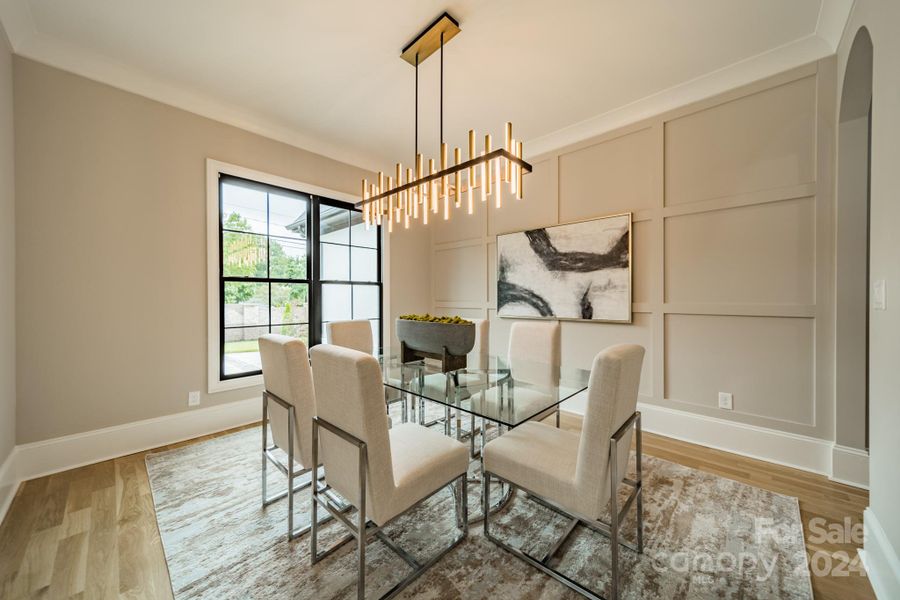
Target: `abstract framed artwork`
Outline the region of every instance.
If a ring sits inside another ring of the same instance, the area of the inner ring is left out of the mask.
[[[501,235],[497,237],[497,309],[499,317],[518,318],[539,318],[626,323],[632,322],[632,213],[624,213],[591,220]]]

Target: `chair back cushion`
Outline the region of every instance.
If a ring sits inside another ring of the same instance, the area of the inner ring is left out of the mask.
[[[519,321],[512,324],[510,332],[508,353],[510,370],[515,379],[539,386],[556,387],[559,382],[561,347],[559,321]]]
[[[390,443],[381,371],[377,359],[370,354],[331,344],[313,347],[310,352],[317,402],[318,417],[365,442],[367,447],[367,512],[372,513],[389,501],[394,484]],[[320,445],[326,480],[340,494],[355,506],[359,507],[359,454],[357,446],[320,427]]]
[[[307,348],[302,340],[284,335],[269,334],[259,337],[259,345],[265,390],[294,406],[296,421],[294,435],[294,459],[304,468],[311,468],[311,420],[315,413],[315,397]],[[281,406],[274,402],[269,402],[268,409],[273,441],[283,451],[288,452],[288,412]]]
[[[467,356],[467,367],[470,369],[487,369],[489,365],[488,363],[489,351],[489,328],[490,322],[486,319],[470,319],[475,325],[475,345]]]
[[[372,326],[368,320],[348,320],[326,323],[325,327],[326,339],[329,344],[345,347],[369,354],[373,354],[373,341]]]
[[[599,353],[594,360],[589,381],[587,408],[584,419],[576,467],[576,485],[584,503],[583,509],[588,517],[599,519],[609,498],[610,484],[609,480],[610,438],[629,417],[635,412],[643,358],[645,349],[639,345],[623,344],[610,347]],[[617,484],[625,476],[633,430],[629,429],[618,445]]]

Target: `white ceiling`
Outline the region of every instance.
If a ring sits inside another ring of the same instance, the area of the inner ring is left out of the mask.
[[[349,0],[345,1],[247,0],[0,0],[0,15],[16,53],[359,165],[388,170],[398,158],[407,164],[413,152],[413,68],[399,58],[400,49],[445,9],[459,21],[462,32],[445,49],[445,136],[450,144],[463,146],[468,128],[500,135],[504,121],[511,120],[531,155],[669,107],[667,103],[689,101],[833,53],[853,0],[569,0],[554,2],[534,0]],[[420,147],[434,157],[438,141],[438,59],[436,54],[420,67]]]

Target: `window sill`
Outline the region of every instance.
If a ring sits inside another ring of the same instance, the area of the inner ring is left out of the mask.
[[[211,380],[208,387],[208,393],[211,394],[239,389],[255,387],[263,385],[263,377],[260,375],[249,376],[221,381],[217,380]]]

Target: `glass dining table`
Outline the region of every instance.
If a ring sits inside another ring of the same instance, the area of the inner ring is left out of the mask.
[[[444,372],[440,362],[427,359],[402,363],[399,354],[388,350],[380,358],[383,379],[391,404],[399,402],[402,422],[412,421],[430,427],[443,427],[444,433],[461,441],[468,440],[474,473],[469,483],[480,483],[480,451],[490,435],[499,435],[526,422],[557,414],[561,403],[586,390],[591,371],[563,365],[553,365],[525,360],[510,361],[503,357],[492,355],[471,355],[468,367]],[[511,498],[511,490],[504,488],[500,501],[492,506],[492,511],[502,508]],[[479,512],[473,512],[471,521],[482,519]]]

